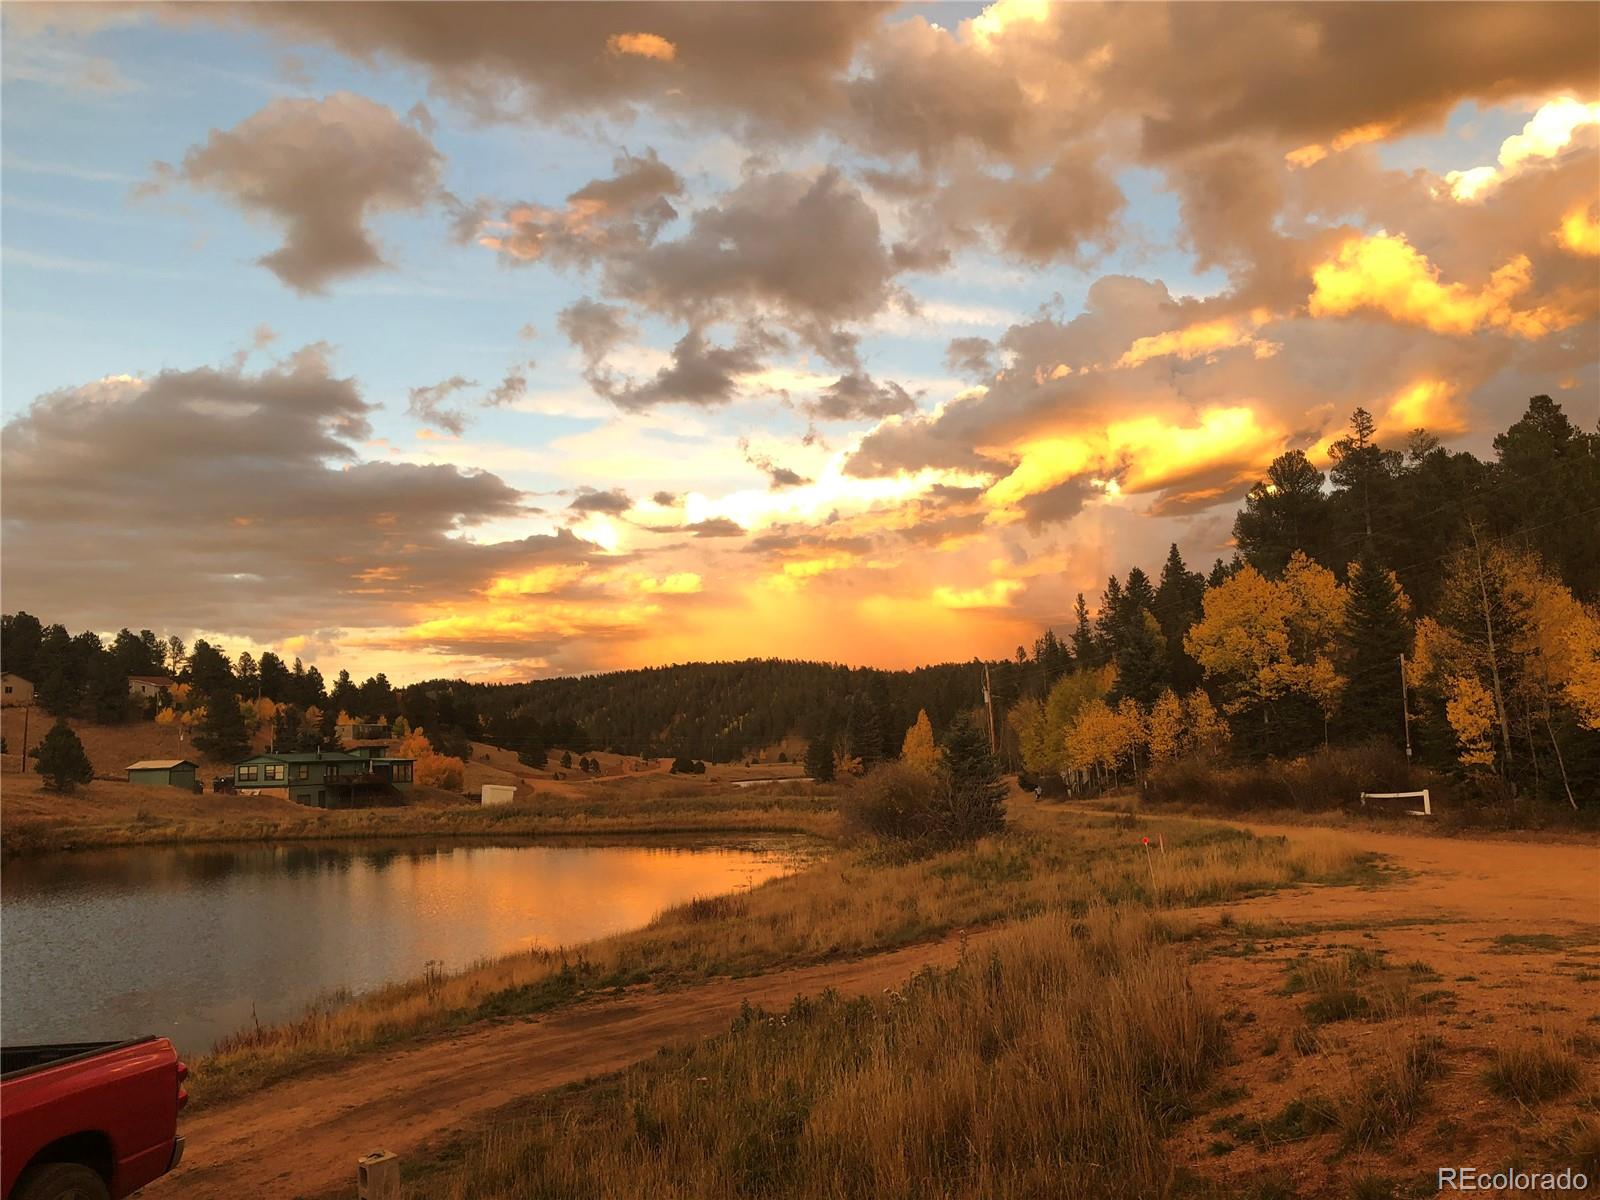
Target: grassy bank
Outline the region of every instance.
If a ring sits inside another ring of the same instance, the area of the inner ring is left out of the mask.
[[[1294,845],[1204,823],[1168,819],[1148,826],[1119,817],[1065,816],[1023,802],[1016,804],[1012,830],[965,848],[919,858],[898,857],[874,846],[845,849],[803,871],[736,896],[696,901],[667,911],[649,927],[568,951],[525,953],[488,962],[448,978],[419,979],[315,1010],[293,1023],[240,1033],[197,1064],[193,1080],[197,1102],[208,1103],[408,1038],[460,1027],[480,1020],[546,1010],[602,989],[641,984],[672,985],[883,951],[967,929],[1050,913],[1081,917],[1098,905],[1123,903],[1160,908],[1214,902],[1305,880],[1351,880],[1371,865],[1334,835],[1314,836]],[[1148,832],[1155,846],[1148,853],[1140,839]]]
[[[584,784],[562,792],[542,791],[514,804],[485,808],[445,794],[431,795],[420,789],[404,807],[328,811],[311,809],[274,797],[191,796],[173,789],[135,788],[125,784],[98,783],[73,796],[57,797],[13,785],[8,789],[6,821],[0,843],[6,856],[125,846],[336,839],[634,835],[795,833],[830,838],[837,830],[835,803],[826,790],[799,783],[747,789],[656,776],[648,780]]]
[[[1224,1047],[1222,1017],[1190,987],[1161,922],[1142,912],[1118,913],[1095,906],[1081,920],[1053,911],[1005,932],[950,971],[925,971],[896,993],[874,999],[804,998],[780,1015],[747,1010],[727,1035],[641,1063],[616,1081],[563,1095],[560,1105],[494,1131],[472,1144],[456,1166],[408,1180],[408,1196],[479,1200],[491,1197],[841,1197],[1145,1197],[1163,1194],[1174,1176],[1162,1141],[1170,1119],[1201,1087]]]

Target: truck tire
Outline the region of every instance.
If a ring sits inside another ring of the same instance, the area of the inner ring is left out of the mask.
[[[27,1169],[18,1182],[10,1200],[109,1200],[109,1191],[105,1182],[97,1172],[86,1166],[75,1163],[44,1163]]]

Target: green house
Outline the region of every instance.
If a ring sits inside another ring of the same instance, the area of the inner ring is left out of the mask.
[[[394,801],[396,791],[408,791],[412,784],[413,760],[407,758],[371,757],[339,751],[326,750],[309,752],[258,754],[234,764],[234,783],[238,790],[282,790],[287,798],[301,804],[323,808],[362,807]]]
[[[197,763],[187,760],[142,760],[126,767],[128,782],[153,786],[173,786],[192,791],[196,784]]]

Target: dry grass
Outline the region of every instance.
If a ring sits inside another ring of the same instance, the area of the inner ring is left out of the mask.
[[[1164,945],[1161,925],[1147,915],[1095,909],[1078,922],[1058,912],[1024,923],[948,972],[924,971],[901,990],[875,999],[800,999],[783,1015],[747,1010],[728,1034],[631,1068],[618,1084],[568,1096],[525,1125],[502,1126],[471,1147],[453,1172],[412,1180],[410,1195],[469,1200],[497,1197],[693,1197],[885,1198],[1070,1196],[1143,1197],[1165,1193],[1173,1174],[1162,1143],[1167,1121],[1201,1085],[1223,1049],[1222,1019],[1190,986],[1180,958]]]
[[[1496,1094],[1529,1105],[1553,1099],[1573,1089],[1582,1077],[1582,1064],[1569,1039],[1553,1033],[1541,1034],[1523,1033],[1495,1047],[1493,1062],[1487,1071],[1487,1083]]]
[[[207,1102],[407,1037],[458,1027],[476,1020],[545,1010],[597,989],[640,983],[682,983],[884,951],[969,928],[1047,913],[1083,914],[1105,902],[1171,907],[1211,902],[1313,878],[1347,877],[1361,869],[1362,856],[1333,837],[1312,838],[1294,845],[1196,822],[1172,821],[1160,825],[1166,850],[1147,858],[1137,832],[1112,819],[1024,816],[1022,827],[966,848],[899,862],[867,846],[842,852],[797,874],[768,882],[729,903],[698,901],[668,911],[649,927],[568,951],[524,953],[488,962],[426,987],[420,980],[391,986],[344,1004],[324,1006],[287,1025],[244,1031],[198,1063],[192,1083],[197,1102]]]
[[[1424,1106],[1428,1084],[1441,1072],[1440,1039],[1396,1030],[1377,1045],[1377,1063],[1357,1080],[1353,1089],[1334,1103],[1334,1117],[1347,1147],[1360,1149],[1386,1144],[1410,1127]]]
[[[39,793],[37,777],[8,782],[3,847],[7,856],[67,850],[134,845],[367,838],[655,835],[694,833],[798,833],[832,837],[838,822],[833,797],[805,783],[735,791],[660,776],[593,783],[563,793],[537,792],[513,804],[486,808],[434,789],[414,788],[403,807],[332,811],[312,809],[274,797],[197,796],[180,791],[101,781],[66,799]]]

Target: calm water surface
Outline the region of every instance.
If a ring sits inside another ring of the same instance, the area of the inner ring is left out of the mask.
[[[91,1040],[164,1033],[192,1055],[257,1017],[263,1024],[295,1016],[322,994],[342,988],[358,991],[421,974],[429,961],[453,971],[481,958],[529,948],[569,945],[645,924],[663,908],[691,898],[746,888],[793,868],[798,846],[776,841],[746,848],[513,845],[483,846],[351,843],[284,846],[139,848],[46,856],[7,863],[0,879],[0,1037],[7,1043]]]

